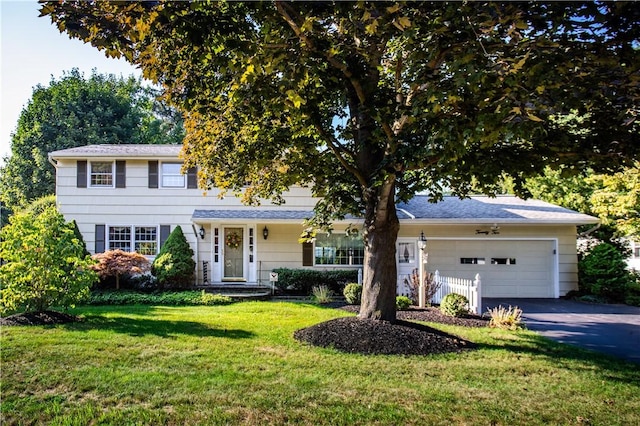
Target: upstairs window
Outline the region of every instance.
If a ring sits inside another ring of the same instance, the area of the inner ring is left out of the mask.
[[[161,177],[162,187],[167,188],[185,188],[185,175],[181,173],[182,163],[162,163],[161,168]]]
[[[315,265],[362,265],[364,257],[364,243],[361,237],[350,237],[344,234],[335,234],[325,235],[318,235],[315,242],[314,253],[314,259]]]
[[[90,187],[113,187],[114,177],[114,171],[113,162],[90,162]]]

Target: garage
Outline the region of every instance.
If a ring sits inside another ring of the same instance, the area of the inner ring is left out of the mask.
[[[550,298],[556,297],[555,260],[556,244],[555,240],[471,240],[430,239],[427,248],[427,269],[431,272],[438,270],[442,276],[448,276],[471,279],[479,272],[482,282],[482,297]]]

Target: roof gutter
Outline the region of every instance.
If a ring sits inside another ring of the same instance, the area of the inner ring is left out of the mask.
[[[398,211],[400,211],[405,214],[411,219],[413,220],[416,219],[416,216],[410,213],[406,210],[401,208],[397,208]]]

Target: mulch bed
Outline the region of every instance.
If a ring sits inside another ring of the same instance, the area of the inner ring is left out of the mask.
[[[405,311],[398,311],[396,322],[368,320],[355,317],[340,318],[328,321],[294,332],[294,339],[316,346],[332,348],[343,352],[369,354],[425,355],[452,352],[457,352],[476,348],[475,344],[460,338],[412,321],[434,322],[472,327],[483,327],[488,325],[488,320],[479,316],[471,315],[461,318],[456,318],[445,316],[436,308],[430,308],[422,309],[415,308]],[[351,312],[359,312],[359,306],[335,304],[333,307]]]
[[[0,326],[21,326],[44,325],[54,325],[75,322],[79,321],[79,317],[72,315],[55,311],[43,311],[45,312],[15,314],[4,318],[0,318]]]

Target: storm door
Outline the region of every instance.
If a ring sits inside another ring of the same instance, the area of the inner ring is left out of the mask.
[[[223,280],[228,281],[246,281],[245,273],[244,238],[244,227],[224,227],[223,252]]]

